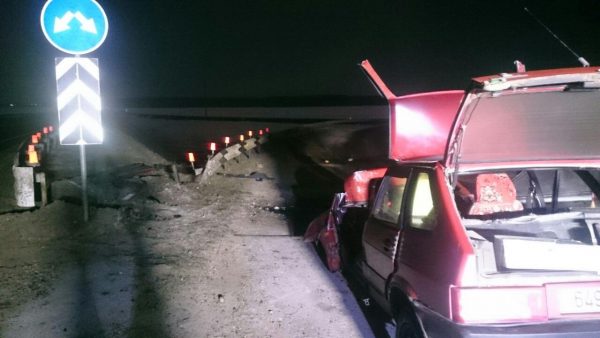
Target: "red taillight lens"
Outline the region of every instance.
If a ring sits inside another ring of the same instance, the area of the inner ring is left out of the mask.
[[[541,287],[508,287],[504,288],[451,288],[452,316],[453,320],[460,323],[498,323],[532,321],[544,321],[548,319],[545,288]]]

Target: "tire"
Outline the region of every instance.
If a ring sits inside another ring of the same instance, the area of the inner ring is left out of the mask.
[[[409,310],[399,312],[395,319],[396,323],[396,338],[424,338],[419,324],[414,314]]]

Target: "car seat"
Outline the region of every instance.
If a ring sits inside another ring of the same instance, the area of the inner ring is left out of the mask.
[[[469,211],[469,215],[486,215],[501,212],[511,212],[524,210],[521,202],[516,199],[516,189],[511,179],[504,173],[496,173],[494,174],[479,174],[476,179],[476,199]]]

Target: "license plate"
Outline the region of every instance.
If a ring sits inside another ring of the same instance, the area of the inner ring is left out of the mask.
[[[560,314],[572,314],[595,313],[600,313],[600,287],[583,287],[563,288],[558,291],[558,306]]]

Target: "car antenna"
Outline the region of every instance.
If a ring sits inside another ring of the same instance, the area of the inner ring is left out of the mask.
[[[576,55],[578,54],[562,40],[547,26],[532,12],[527,7],[523,7],[524,10],[538,23],[546,30],[572,54],[575,56],[581,65],[585,67],[589,67],[590,63],[582,56]]]
[[[524,7],[524,10],[540,25],[557,40],[569,51],[573,54],[582,65],[584,67],[589,67],[590,65],[589,63],[584,57],[580,56],[563,41],[546,25],[535,15],[526,7]]]

